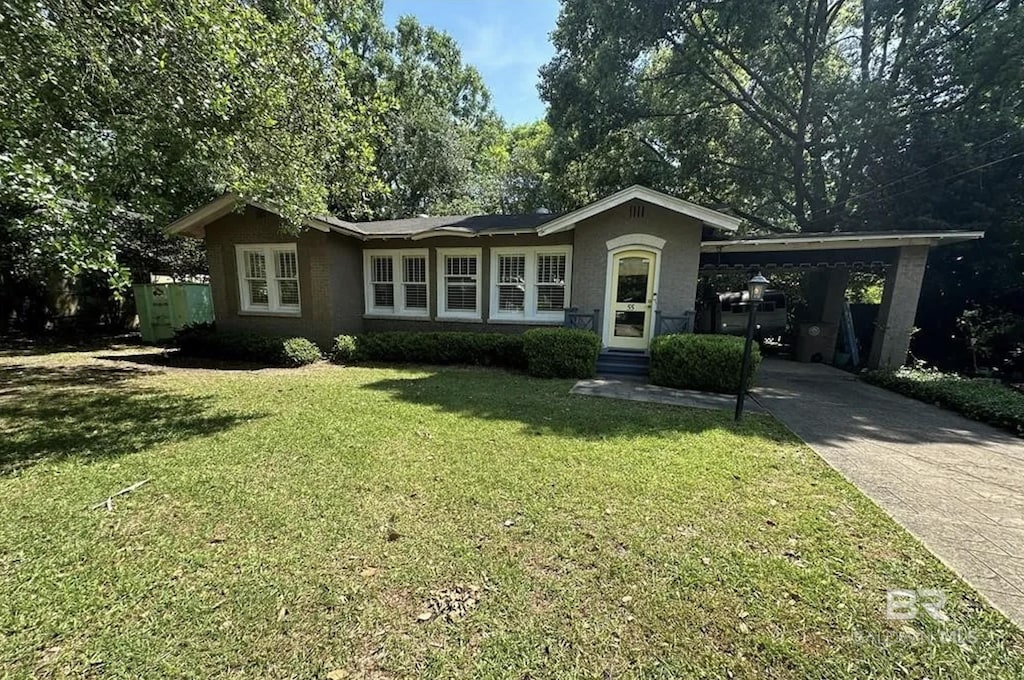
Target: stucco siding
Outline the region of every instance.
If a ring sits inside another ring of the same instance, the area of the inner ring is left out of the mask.
[[[643,234],[664,239],[665,244],[661,254],[659,287],[657,291],[657,308],[666,314],[680,314],[694,309],[700,254],[701,224],[694,220],[654,205],[635,200],[576,224],[575,228],[572,294],[572,305],[585,312],[601,308],[603,319],[608,319],[605,304],[608,258],[607,242],[614,238],[631,234]],[[631,217],[630,205],[643,205],[643,217]]]

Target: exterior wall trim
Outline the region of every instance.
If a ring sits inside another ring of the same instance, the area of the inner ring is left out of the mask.
[[[643,246],[655,249],[660,252],[664,247],[667,242],[665,239],[647,234],[636,233],[619,236],[605,242],[609,251],[620,250],[627,246]]]
[[[709,226],[728,231],[737,231],[742,219],[708,208],[638,185],[633,185],[616,193],[589,204],[577,210],[556,218],[544,224],[538,229],[538,233],[543,236],[561,231],[575,228],[576,224],[596,215],[605,212],[634,199],[640,200],[692,218]]]
[[[436,284],[437,288],[435,321],[483,322],[483,289],[486,284],[484,266],[483,252],[482,248],[475,248],[451,247],[451,248],[436,248],[437,268]],[[446,275],[445,260],[446,256],[471,256],[476,258],[477,262],[476,287],[476,311],[472,313],[466,312],[450,312],[445,310],[447,303]]]
[[[572,286],[571,288],[573,257],[572,245],[564,245],[512,246],[490,247],[490,264],[488,281],[489,313],[488,323],[548,324],[564,324],[564,307],[571,300]],[[538,255],[564,255],[566,268],[564,287],[564,304],[562,309],[556,312],[534,312],[537,302],[534,296],[537,288],[535,266]],[[498,311],[499,305],[499,258],[503,255],[522,255],[526,257],[525,276],[534,280],[525,283],[524,310],[521,314],[517,314]]]
[[[430,288],[431,284],[429,248],[410,248],[408,249],[363,249],[364,318],[403,318],[427,320],[430,318]],[[422,257],[424,261],[425,282],[427,297],[427,307],[422,310],[416,309],[410,310],[405,306],[404,257]],[[394,299],[393,312],[374,307],[374,293],[372,285],[372,257],[392,257],[392,285]]]
[[[234,243],[236,271],[235,273],[238,285],[238,315],[298,317],[302,317],[303,295],[301,281],[298,272],[300,266],[296,242],[282,242],[278,243]],[[245,288],[245,252],[257,250],[273,254],[265,261],[268,302],[267,309],[255,308],[248,300],[248,292]],[[275,257],[278,252],[289,252],[295,256],[296,268],[296,288],[299,301],[295,306],[283,306],[277,301],[278,293],[277,275],[271,273],[276,267]]]

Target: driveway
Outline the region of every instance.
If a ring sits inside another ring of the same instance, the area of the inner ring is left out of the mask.
[[[822,458],[863,491],[1011,619],[1024,628],[1024,440],[991,427],[859,381],[851,374],[826,366],[775,360],[764,360],[754,394],[757,401],[809,444]],[[894,587],[925,587],[929,584],[894,584]]]

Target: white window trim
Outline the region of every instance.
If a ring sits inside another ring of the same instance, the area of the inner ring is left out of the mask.
[[[384,249],[364,250],[363,255],[365,312],[367,316],[429,319],[430,315],[429,290],[430,286],[429,267],[429,249]],[[405,307],[405,289],[403,257],[420,257],[424,259],[425,287],[427,294],[427,307],[423,309]],[[394,308],[375,307],[372,280],[372,257],[391,257],[394,292]]]
[[[236,258],[236,274],[239,291],[239,312],[247,314],[261,314],[283,316],[300,316],[302,299],[299,262],[295,243],[248,244],[235,244]],[[245,273],[245,252],[261,251],[264,256],[267,276],[268,304],[252,304],[250,297],[250,292]],[[295,305],[280,305],[275,253],[288,252],[295,254],[296,264],[296,281],[299,303]]]
[[[564,255],[566,260],[564,304],[568,305],[571,299],[572,263],[572,245],[552,245],[548,246],[506,247],[490,248],[491,259],[489,288],[490,292],[490,311],[488,321],[502,321],[538,322],[547,323],[564,321],[564,310],[552,311],[537,311],[537,261],[539,255]],[[500,311],[498,303],[500,273],[498,263],[499,257],[505,255],[525,255],[525,269],[524,278],[526,282],[524,308],[523,312],[514,312]]]
[[[482,283],[484,278],[482,252],[482,248],[440,248],[436,250],[437,256],[437,311],[436,318],[442,320],[448,319],[480,321],[482,319],[481,296]],[[475,312],[457,312],[446,311],[447,302],[446,293],[445,260],[447,256],[463,257],[468,256],[474,256],[477,260],[476,291],[476,299]]]

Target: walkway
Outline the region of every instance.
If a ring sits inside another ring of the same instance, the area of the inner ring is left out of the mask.
[[[1024,440],[941,409],[863,383],[851,375],[830,367],[777,360],[763,361],[754,398],[806,442],[832,466],[864,492],[1018,625],[1024,627]]]
[[[736,399],[735,395],[727,395],[688,390],[675,389],[647,384],[644,378],[625,378],[597,378],[578,381],[570,391],[574,394],[656,403],[693,408],[731,411],[735,409]],[[748,413],[765,413],[764,409],[751,399],[746,399],[744,411]]]

